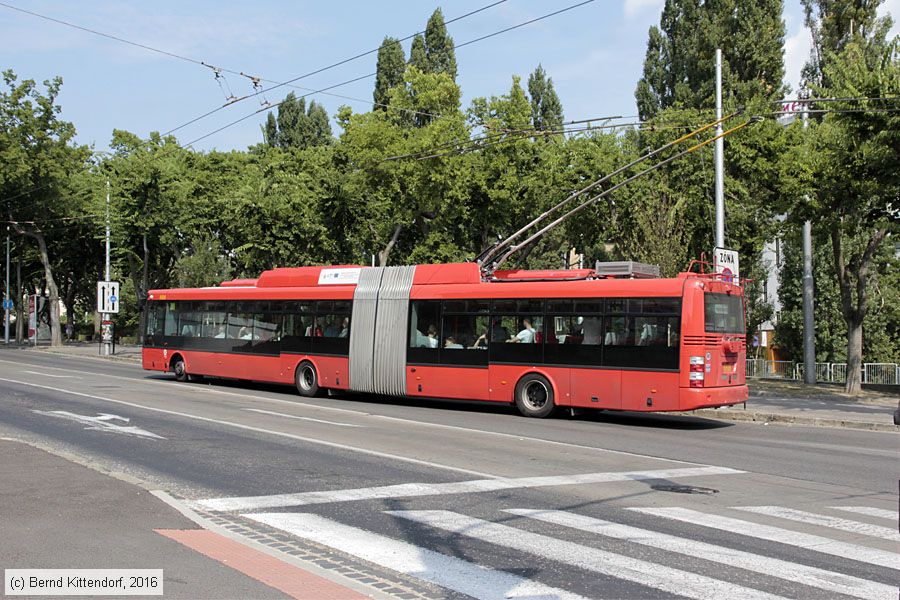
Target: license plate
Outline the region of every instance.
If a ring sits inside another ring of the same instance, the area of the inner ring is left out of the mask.
[[[734,366],[730,364],[724,364],[723,367],[723,373],[727,374],[731,374],[734,370]]]

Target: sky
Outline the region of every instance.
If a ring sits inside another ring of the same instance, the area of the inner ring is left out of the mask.
[[[251,79],[226,72],[218,83],[213,70],[197,62],[281,83],[350,57],[377,48],[385,36],[402,38],[422,30],[434,9],[440,6],[448,20],[488,5],[497,0],[458,0],[441,4],[422,0],[318,2],[277,0],[247,2],[146,0],[142,1],[0,0],[7,4],[175,54],[177,58],[118,42],[0,6],[0,38],[4,41],[0,69],[12,69],[20,79],[42,81],[59,75],[64,81],[59,100],[63,118],[76,124],[78,142],[106,150],[114,129],[124,129],[145,137],[152,131],[167,132],[224,105],[228,95],[243,96],[254,92]],[[568,120],[635,115],[634,88],[641,74],[648,29],[659,21],[663,0],[597,0],[585,5],[457,50],[458,78],[465,108],[475,97],[506,94],[515,74],[525,79],[540,62],[553,80]],[[241,150],[262,141],[262,98],[256,96],[237,102],[174,132],[181,144],[190,143],[244,116],[249,118],[192,144],[196,150]],[[448,25],[449,35],[459,44],[579,3],[575,0],[509,0]],[[786,81],[796,91],[800,72],[811,45],[799,0],[784,0]],[[374,53],[293,83],[305,90],[280,87],[262,95],[273,104],[292,91],[299,95],[375,72],[376,57]],[[371,109],[373,77],[310,96],[334,115],[341,104],[361,113]],[[900,17],[900,0],[887,0],[880,10]],[[408,56],[410,41],[403,44]]]

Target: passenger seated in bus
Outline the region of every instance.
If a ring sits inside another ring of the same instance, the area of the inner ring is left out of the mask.
[[[599,318],[595,317],[586,317],[582,323],[583,339],[583,344],[590,345],[600,345],[601,329],[601,324]]]
[[[330,315],[326,317],[326,321],[324,331],[324,337],[338,337],[340,332],[339,328],[335,322],[333,316]]]
[[[497,342],[508,341],[510,337],[509,331],[502,324],[502,320],[498,318],[493,321],[491,332],[491,341]]]
[[[250,327],[244,326],[239,331],[238,339],[243,340],[251,340],[252,336],[252,330]]]
[[[318,324],[317,318],[314,318],[311,324],[306,328],[305,335],[307,337],[323,337],[322,328]]]
[[[225,326],[224,324],[218,324],[216,332],[214,336],[215,339],[223,339],[226,337],[226,333]]]
[[[488,344],[487,333],[485,329],[482,334],[477,338],[475,340],[471,346],[469,346],[469,349],[486,349]]]
[[[350,317],[344,317],[342,321],[342,326],[338,336],[340,338],[345,338],[349,337],[350,325]]]
[[[438,334],[436,326],[434,324],[430,324],[427,329],[428,334],[427,339],[428,347],[433,348],[437,348],[439,345]]]
[[[508,341],[512,343],[535,343],[535,331],[529,318],[523,318],[523,329],[515,336],[510,338]]]
[[[445,340],[444,348],[449,349],[464,349],[463,345],[458,343],[454,336],[448,336]]]

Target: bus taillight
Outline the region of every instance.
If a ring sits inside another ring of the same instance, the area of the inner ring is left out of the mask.
[[[704,378],[705,362],[703,356],[690,356],[690,371],[689,376],[691,388],[700,388],[704,387]]]

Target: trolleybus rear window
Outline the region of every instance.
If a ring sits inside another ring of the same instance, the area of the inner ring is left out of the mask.
[[[741,296],[718,293],[706,293],[704,297],[705,303],[705,331],[711,333],[731,333],[744,334],[745,330],[742,300]]]

